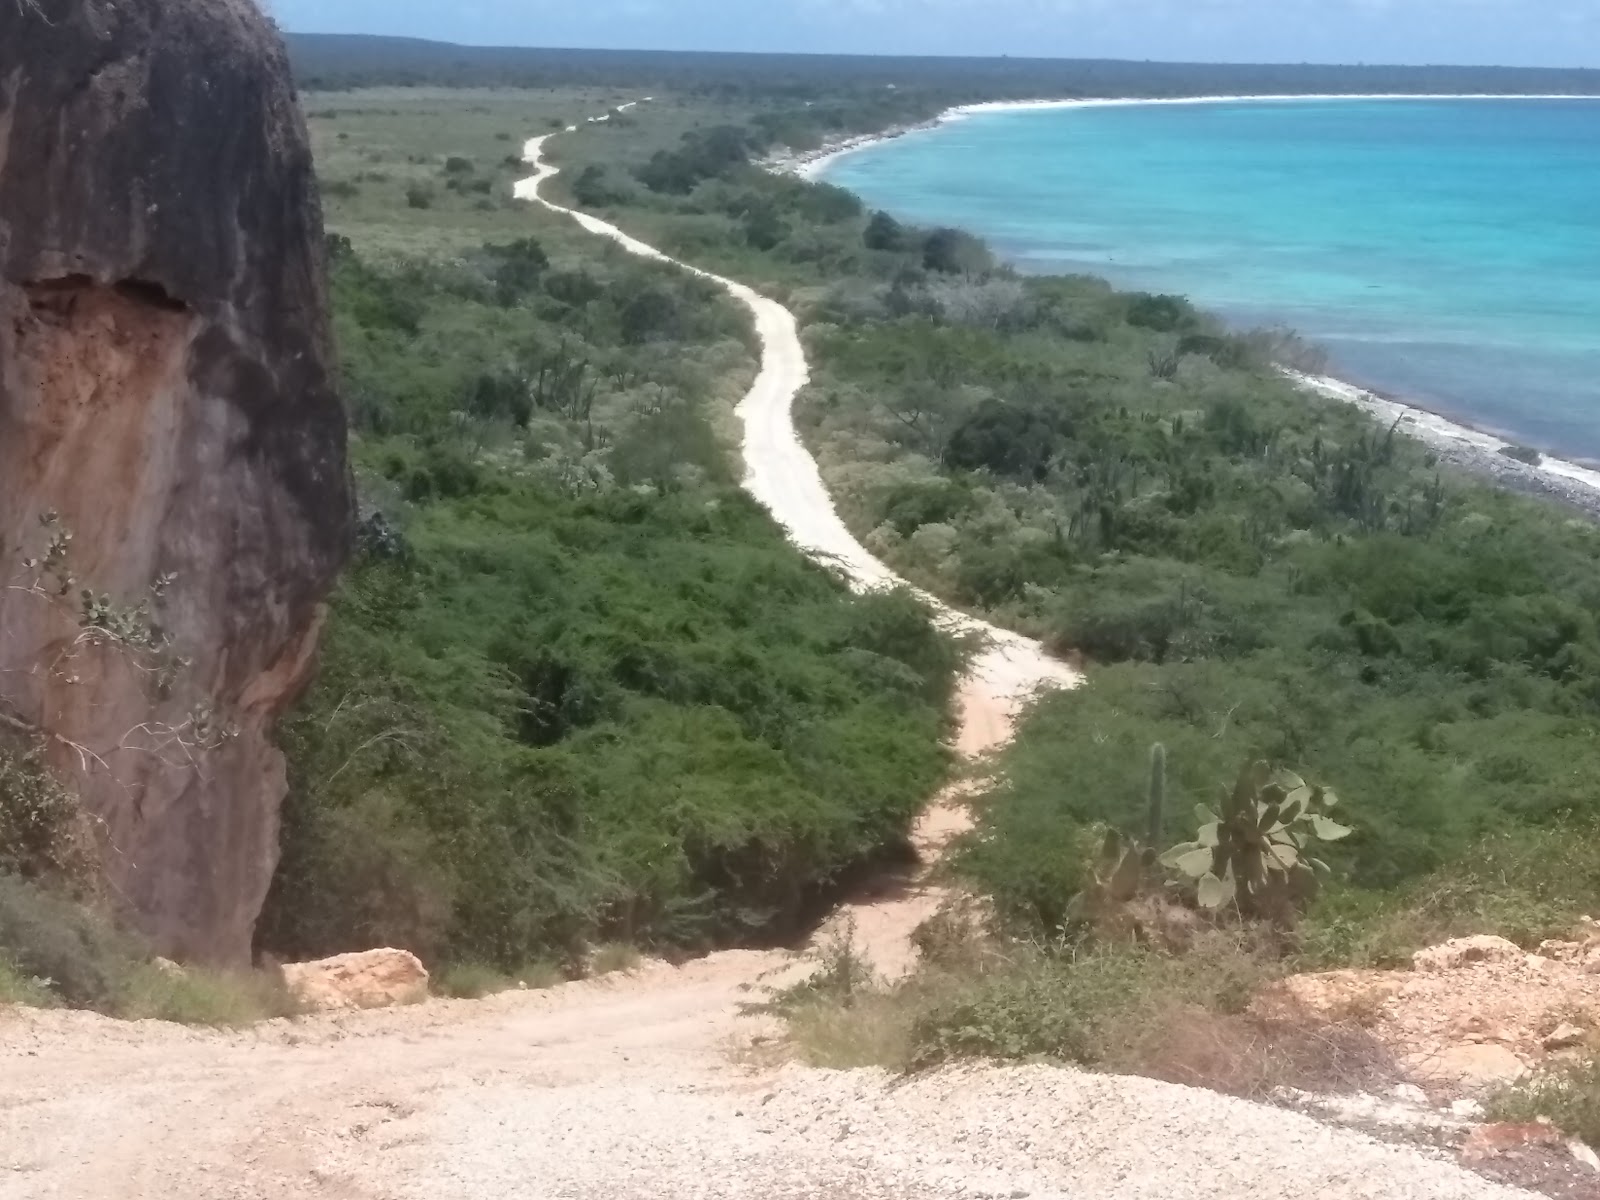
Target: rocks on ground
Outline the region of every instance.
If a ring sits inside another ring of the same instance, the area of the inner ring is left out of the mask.
[[[1415,1083],[1449,1094],[1472,1094],[1513,1080],[1553,1056],[1581,1054],[1600,1030],[1600,927],[1592,927],[1581,942],[1547,942],[1531,955],[1503,938],[1482,936],[1458,939],[1416,953],[1411,971],[1346,970],[1292,977],[1269,988],[1255,1003],[1265,1016],[1311,1015],[1319,1019],[1360,1024],[1370,1030],[1395,1056]]]
[[[409,952],[395,949],[378,949],[342,955],[311,962],[284,965],[281,969],[285,985],[298,1003],[310,1011],[332,1011],[377,1008],[419,1002],[428,997],[429,975],[418,958]]]

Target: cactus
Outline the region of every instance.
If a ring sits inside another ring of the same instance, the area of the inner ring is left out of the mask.
[[[1100,935],[1120,936],[1124,932],[1133,932],[1133,927],[1126,913],[1126,906],[1139,897],[1157,864],[1157,856],[1153,850],[1124,839],[1113,829],[1106,834],[1090,871],[1090,878],[1073,898],[1067,909],[1068,925],[1087,926]]]
[[[1164,820],[1166,773],[1166,753],[1164,745],[1157,743],[1150,748],[1150,770],[1147,802],[1148,806],[1147,839],[1151,846],[1159,845],[1162,839]]]
[[[1297,911],[1316,894],[1320,876],[1330,873],[1326,864],[1309,853],[1317,841],[1332,842],[1348,836],[1353,830],[1326,815],[1339,801],[1332,791],[1306,784],[1300,777],[1285,771],[1275,771],[1263,761],[1247,764],[1218,816],[1202,805],[1195,810],[1201,823],[1196,841],[1176,846],[1160,859],[1195,882],[1198,901],[1203,908],[1218,909],[1232,903],[1242,916],[1291,924]]]

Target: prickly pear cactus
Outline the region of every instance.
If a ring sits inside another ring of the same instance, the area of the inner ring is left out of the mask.
[[[1327,814],[1338,805],[1338,797],[1329,789],[1313,786],[1289,771],[1275,771],[1265,762],[1248,763],[1217,814],[1202,804],[1195,809],[1200,825],[1196,840],[1172,848],[1160,861],[1193,881],[1200,906],[1214,910],[1234,905],[1242,916],[1289,924],[1318,891],[1320,877],[1330,873],[1326,863],[1312,854],[1318,843],[1338,841],[1353,831]]]

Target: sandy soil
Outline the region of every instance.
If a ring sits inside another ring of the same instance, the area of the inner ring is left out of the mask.
[[[736,951],[534,993],[284,1022],[233,1035],[63,1013],[0,1010],[0,1196],[8,1200],[275,1200],[291,1196],[344,1200],[637,1200],[690,1197],[706,1200],[969,1200],[986,1197],[1092,1200],[1174,1200],[1245,1195],[1264,1200],[1505,1200],[1521,1196],[1417,1150],[1392,1146],[1291,1113],[1166,1084],[1039,1067],[965,1067],[904,1081],[873,1072],[831,1072],[771,1063],[772,1022],[749,1006],[808,967],[784,951]],[[793,320],[780,306],[728,283],[755,311],[767,351],[763,370],[743,408],[752,488],[805,546],[837,559],[863,587],[892,578],[844,532],[786,415],[806,370]],[[977,754],[1004,740],[1019,700],[1038,686],[1069,683],[1076,677],[1025,639],[994,631],[964,691],[962,747]],[[913,876],[872,889],[847,909],[869,956],[888,972],[910,965],[909,934],[939,901]],[[923,854],[933,856],[964,820],[954,796],[932,806],[916,835]],[[654,258],[657,253],[590,217],[574,214],[585,227]],[[532,200],[551,174],[530,142],[537,173],[519,192]],[[968,616],[942,610],[953,627],[985,630]]]

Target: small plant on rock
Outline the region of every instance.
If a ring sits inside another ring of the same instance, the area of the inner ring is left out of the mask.
[[[1265,762],[1248,763],[1224,801],[1220,815],[1201,805],[1195,810],[1201,823],[1196,840],[1173,848],[1160,861],[1195,882],[1197,900],[1204,909],[1218,910],[1232,904],[1241,916],[1289,926],[1318,890],[1319,876],[1329,874],[1328,866],[1310,853],[1319,842],[1338,841],[1353,832],[1327,815],[1339,802],[1331,790],[1310,785],[1289,771],[1275,771]]]

